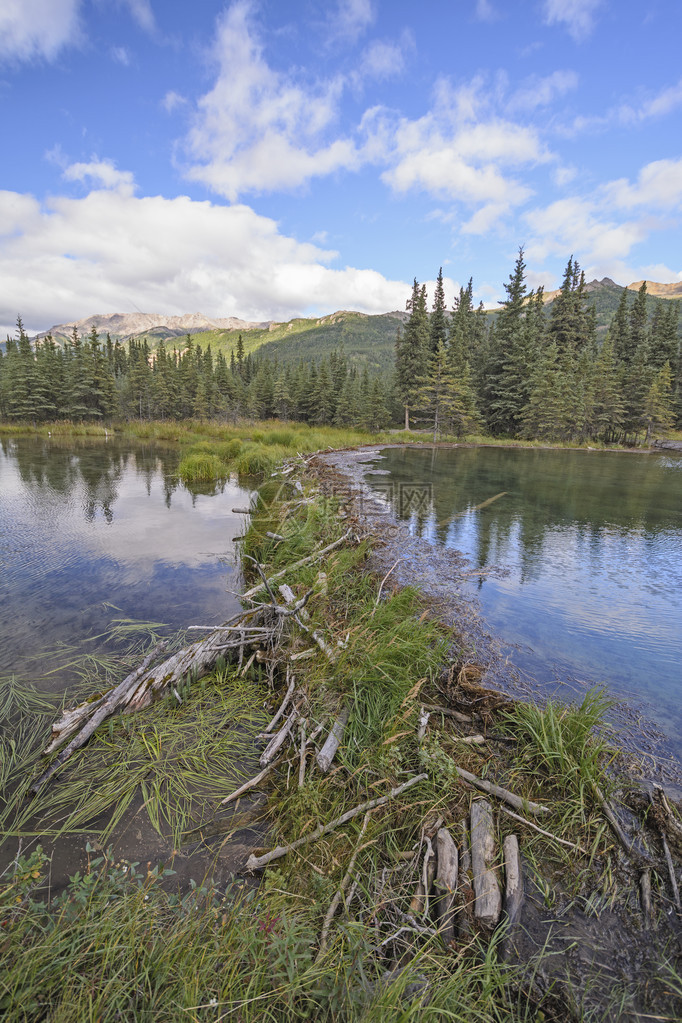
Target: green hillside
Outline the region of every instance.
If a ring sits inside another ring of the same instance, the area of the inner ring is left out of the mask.
[[[194,342],[205,348],[210,344],[213,352],[223,351],[228,361],[241,332],[245,354],[257,352],[269,359],[277,359],[281,364],[296,363],[301,360],[319,359],[342,347],[350,361],[366,367],[372,372],[380,372],[391,368],[393,363],[395,336],[402,319],[393,314],[367,315],[355,312],[338,312],[319,319],[295,319],[287,323],[275,324],[266,329],[209,331],[192,335]],[[138,338],[146,337],[152,349],[158,345],[159,337],[153,332]],[[166,347],[172,347],[175,339],[166,342]],[[178,346],[183,348],[182,339],[178,339]]]

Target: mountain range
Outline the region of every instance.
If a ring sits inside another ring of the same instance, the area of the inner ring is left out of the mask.
[[[223,351],[229,359],[241,332],[245,353],[259,351],[260,355],[286,363],[326,356],[341,347],[350,360],[375,372],[391,369],[397,325],[407,319],[407,312],[395,311],[377,315],[341,310],[326,316],[311,318],[296,318],[284,323],[273,321],[247,321],[234,317],[215,318],[196,313],[179,316],[140,312],[98,315],[54,326],[49,331],[59,344],[70,338],[74,325],[81,336],[86,336],[94,326],[100,335],[110,334],[112,340],[146,340],[152,350],[162,341],[169,347],[184,347],[180,339],[191,333],[204,348],[210,344],[214,352]],[[589,282],[586,287],[588,298],[595,305],[598,334],[604,335],[618,306],[623,290],[637,292],[642,282],[634,282],[624,289],[609,278]],[[682,298],[682,283],[668,284],[646,281],[650,316],[659,303]],[[559,291],[544,293],[548,312]],[[37,335],[36,339],[44,337],[48,331]]]

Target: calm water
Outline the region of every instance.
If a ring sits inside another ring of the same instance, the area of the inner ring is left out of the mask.
[[[385,491],[396,512],[413,484],[425,484],[424,505],[402,510],[412,532],[434,545],[462,550],[475,570],[505,569],[503,578],[480,575],[476,583],[484,617],[495,634],[522,647],[511,655],[515,662],[543,681],[563,677],[605,684],[615,695],[644,700],[647,713],[668,736],[679,757],[682,752],[682,456],[476,448],[443,450],[389,449],[375,467],[391,475],[367,477],[372,486]]]
[[[20,438],[0,443],[0,675],[15,674],[31,680],[83,653],[113,652],[112,642],[97,638],[118,618],[163,623],[172,629],[220,622],[240,607],[228,589],[238,589],[239,575],[234,562],[233,538],[242,532],[244,518],[232,512],[232,507],[248,507],[252,493],[232,483],[205,493],[191,493],[174,478],[179,456],[177,450],[125,445],[117,441],[77,443]],[[68,684],[68,672],[62,672],[48,684],[58,688]]]

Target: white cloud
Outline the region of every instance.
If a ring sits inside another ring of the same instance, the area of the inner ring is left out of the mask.
[[[404,70],[405,62],[404,50],[402,43],[375,40],[367,48],[362,55],[359,69],[355,77],[359,79],[368,78],[366,79],[384,80],[398,75]]]
[[[89,180],[108,189],[115,189],[125,195],[131,195],[135,189],[133,174],[128,171],[119,171],[111,161],[94,159],[88,163],[79,162],[69,165],[64,169],[63,176],[66,180],[84,182]]]
[[[247,0],[237,0],[219,20],[214,54],[219,67],[217,80],[212,90],[200,99],[193,126],[187,140],[188,151],[197,162],[188,170],[188,176],[203,183],[233,201],[244,193],[296,187],[319,175],[326,175],[342,168],[356,168],[361,161],[355,145],[349,138],[324,138],[336,118],[343,81],[334,79],[308,87],[299,84],[291,77],[272,70],[264,60],[261,46],[250,25],[251,5]]]
[[[187,105],[188,101],[185,97],[173,90],[166,93],[162,101],[162,105],[166,111],[166,112],[171,113],[176,109]]]
[[[130,12],[134,19],[143,30],[150,33],[154,31],[155,27],[155,20],[151,5],[150,0],[121,0],[129,8]]]
[[[336,38],[342,38],[352,42],[357,40],[375,20],[376,14],[372,0],[338,0],[337,8],[330,18],[330,27],[331,35]]]
[[[625,124],[642,122],[651,118],[663,117],[674,111],[682,105],[682,78],[674,85],[663,89],[656,95],[643,101],[636,107],[630,104],[624,104],[616,110],[619,118]]]
[[[128,51],[125,47],[119,46],[113,46],[110,51],[113,60],[118,63],[124,66],[129,66],[130,62],[130,56]]]
[[[4,60],[29,60],[37,58],[54,59],[63,48],[80,41],[79,10],[82,0],[2,0],[0,7],[0,52]]]
[[[210,316],[236,315],[248,319],[287,319],[311,310],[329,312],[342,307],[375,313],[404,307],[410,286],[387,279],[374,270],[329,267],[336,254],[281,234],[274,220],[258,215],[246,205],[223,206],[188,198],[136,197],[128,186],[127,172],[118,172],[107,161],[70,167],[69,176],[79,178],[110,175],[111,187],[92,191],[81,198],[52,198],[41,204],[32,196],[0,191],[0,330],[12,332],[19,312],[32,332],[98,312],[148,311],[175,314],[198,310]]]
[[[518,110],[531,111],[537,108],[550,105],[556,97],[560,96],[578,87],[578,77],[575,72],[568,70],[558,70],[547,76],[533,76],[519,89],[512,96],[508,105],[508,110]]]
[[[635,184],[631,184],[627,179],[619,179],[604,186],[603,191],[604,198],[609,204],[622,209],[631,209],[642,207],[652,210],[674,211],[682,206],[682,159],[676,160],[665,159],[650,163],[643,167]]]
[[[590,35],[594,27],[595,13],[602,4],[603,0],[544,0],[544,19],[546,24],[560,23],[565,25],[569,33],[576,41],[580,41]]]

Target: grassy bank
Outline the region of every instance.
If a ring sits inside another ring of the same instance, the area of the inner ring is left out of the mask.
[[[3,832],[12,842],[66,838],[106,848],[118,828],[147,824],[179,854],[141,867],[97,851],[61,893],[49,888],[50,865],[39,850],[19,854],[0,880],[3,970],[0,980],[0,1008],[6,1020],[304,1020],[503,1021],[605,1019],[632,995],[611,981],[613,1005],[602,999],[597,1014],[545,980],[543,990],[533,978],[557,957],[549,947],[521,960],[509,955],[505,926],[492,937],[474,920],[469,901],[461,903],[457,939],[446,948],[436,919],[416,897],[427,848],[442,825],[461,838],[474,793],[461,779],[458,768],[506,787],[524,800],[547,804],[542,833],[495,809],[496,869],[501,876],[499,846],[512,832],[520,838],[532,897],[558,916],[570,905],[616,907],[624,897],[619,851],[604,817],[597,792],[613,799],[612,751],[599,731],[606,704],[596,693],[579,706],[516,707],[481,688],[473,650],[465,650],[418,590],[396,588],[371,572],[372,537],[362,537],[362,523],[319,491],[319,480],[303,470],[265,483],[241,549],[270,575],[280,571],[298,599],[308,596],[298,624],[283,625],[280,646],[240,665],[220,665],[213,674],[166,695],[148,711],[105,724],[60,779],[29,804],[18,795],[2,819]],[[258,771],[256,733],[279,706],[293,672],[296,681],[294,739],[260,787],[268,796],[259,813],[267,829],[267,845],[252,854],[308,836],[310,843],[274,861],[255,881],[243,873],[217,886],[213,872],[175,889],[173,871],[184,853],[213,830],[226,839],[254,814],[222,809],[221,800],[241,781]],[[5,710],[16,726],[3,753],[7,788],[38,771],[39,751],[54,708],[18,688]],[[211,443],[233,445],[229,452],[206,451],[234,464],[249,443],[276,451],[300,450],[301,436],[283,437],[281,426],[260,436],[213,437]],[[316,768],[315,747],[300,746],[321,725],[319,745],[345,707],[350,716],[337,754],[327,774]],[[385,803],[312,840],[316,828],[424,773],[426,778]],[[289,567],[345,535],[350,525],[355,534],[327,556],[293,570]],[[323,941],[326,914],[339,890],[345,891]],[[419,724],[428,708],[432,712],[420,739]],[[269,604],[271,597],[262,589],[253,599]],[[308,448],[324,447],[324,430]]]

